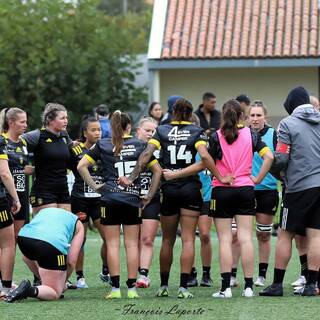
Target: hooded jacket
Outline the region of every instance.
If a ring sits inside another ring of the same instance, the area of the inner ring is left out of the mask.
[[[290,152],[286,153],[276,152],[275,156],[278,169],[284,170],[284,177],[286,188],[286,193],[290,193],[297,192],[316,187],[320,187],[320,113],[310,104],[304,104],[297,107],[292,110],[292,114],[281,121],[278,128],[278,144],[290,145]]]
[[[167,113],[164,115],[160,123],[160,125],[166,124],[171,122],[172,118],[173,111],[173,107],[177,100],[181,99],[184,97],[177,95],[172,95],[174,96],[169,96],[168,99],[167,103],[168,107]]]

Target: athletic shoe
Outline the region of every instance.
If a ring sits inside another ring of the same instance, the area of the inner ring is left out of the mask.
[[[291,284],[293,287],[304,286],[306,284],[306,280],[305,276],[301,275],[300,277],[299,275],[299,278]]]
[[[127,298],[132,299],[139,298],[139,296],[135,287],[133,288],[128,289],[127,296]]]
[[[156,295],[156,297],[168,297],[169,295],[169,293],[168,286],[162,286],[157,290]]]
[[[121,297],[121,293],[120,288],[118,289],[112,289],[110,293],[105,296],[105,299],[120,299]]]
[[[316,284],[312,283],[314,284],[307,284],[305,285],[301,295],[304,296],[315,296],[317,295],[317,291]]]
[[[198,284],[197,277],[192,275],[189,275],[187,285],[189,287],[194,287],[198,286]]]
[[[232,297],[232,293],[231,288],[227,288],[223,291],[220,291],[212,294],[212,297],[215,298],[230,298]]]
[[[244,297],[249,298],[254,296],[254,292],[253,292],[252,288],[248,287],[247,288],[243,290],[242,295]]]
[[[258,276],[255,282],[254,281],[255,286],[262,287],[266,286],[265,285],[266,279],[264,277],[260,276]]]
[[[239,282],[236,277],[232,277],[231,275],[230,282],[230,287],[238,287],[239,286]]]
[[[304,286],[297,286],[299,287],[294,287],[294,293],[293,291],[294,295],[301,295],[304,289]]]
[[[111,284],[111,279],[109,274],[106,275],[102,273],[101,274],[100,272],[99,277],[102,282],[105,282]]]
[[[204,274],[202,277],[200,284],[200,286],[205,287],[211,287],[213,284],[213,282],[210,276],[210,274]]]
[[[77,288],[88,288],[88,285],[86,283],[85,278],[80,278],[78,279],[76,284]]]
[[[68,281],[67,279],[66,284],[67,289],[77,289],[77,285],[72,283],[69,279]]]
[[[274,283],[267,287],[263,290],[259,292],[259,296],[283,296],[283,287],[281,283]]]
[[[150,285],[150,278],[148,276],[140,275],[136,282],[136,287],[139,288],[148,288]]]
[[[9,303],[20,300],[25,299],[28,297],[27,294],[31,287],[31,284],[29,280],[23,280],[19,285],[18,287],[8,292],[5,298],[5,301]]]
[[[192,299],[194,297],[193,294],[188,291],[188,289],[180,287],[178,291],[178,293],[177,297],[180,299]]]

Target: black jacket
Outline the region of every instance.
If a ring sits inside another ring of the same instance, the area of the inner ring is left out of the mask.
[[[203,106],[202,103],[197,110],[196,109],[195,114],[199,117],[200,121],[200,126],[205,130],[210,129],[214,130],[218,130],[220,127],[221,118],[221,114],[219,111],[215,110],[210,113],[210,126],[208,123],[204,114],[202,110]]]

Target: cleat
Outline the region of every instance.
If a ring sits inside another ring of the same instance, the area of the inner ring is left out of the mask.
[[[133,288],[128,289],[127,296],[128,299],[134,299],[139,298],[139,296],[135,287]]]
[[[182,288],[180,287],[178,291],[178,293],[177,297],[180,299],[191,299],[195,296],[187,290],[188,289]]]
[[[198,284],[197,277],[192,275],[189,275],[188,281],[187,284],[188,287],[194,287],[198,286]]]
[[[109,274],[105,274],[101,273],[99,275],[100,280],[103,282],[111,284],[111,279]]]
[[[232,297],[232,293],[231,288],[227,288],[223,291],[220,291],[212,294],[212,297],[215,298],[230,298]]]
[[[297,287],[304,286],[306,284],[306,280],[305,276],[301,275],[298,279],[291,284],[293,287]]]
[[[318,295],[317,290],[316,284],[312,283],[313,284],[307,284],[305,285],[301,294],[303,296],[314,296]]]
[[[252,288],[248,287],[247,288],[243,290],[242,295],[243,297],[250,298],[254,296],[254,292],[253,292]]]
[[[67,279],[66,284],[67,289],[77,289],[77,285],[72,283],[72,282],[68,280]]]
[[[205,287],[211,287],[213,286],[213,282],[210,276],[210,274],[204,274],[201,280],[200,285],[200,286]]]
[[[156,295],[156,297],[168,297],[169,295],[169,293],[168,286],[162,286],[157,290]]]
[[[77,288],[83,288],[81,289],[85,288],[88,288],[88,285],[86,283],[85,278],[81,278],[77,280],[76,284]]]
[[[230,283],[230,287],[238,287],[239,285],[239,281],[235,278],[237,277],[232,277],[231,275]]]
[[[140,275],[136,282],[136,287],[139,288],[148,288],[150,285],[150,278],[148,276]]]
[[[25,299],[28,297],[28,291],[30,290],[31,286],[31,284],[29,280],[23,280],[19,285],[18,287],[9,291],[5,297],[5,301],[9,303],[20,300]]]
[[[267,287],[263,290],[259,292],[259,296],[283,296],[283,288],[282,283],[274,283]]]
[[[255,286],[262,287],[266,286],[265,285],[266,279],[264,277],[260,276],[258,276],[255,282],[254,281]]]
[[[120,299],[121,297],[121,293],[120,288],[118,289],[112,289],[110,293],[105,296],[105,299]]]
[[[293,294],[296,295],[302,295],[303,289],[304,291],[304,286],[296,286],[298,287],[294,287],[294,291]]]

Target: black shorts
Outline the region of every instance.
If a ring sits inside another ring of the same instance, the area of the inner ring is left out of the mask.
[[[166,216],[170,216],[180,214],[180,209],[186,209],[199,212],[200,213],[202,206],[203,201],[201,193],[201,183],[197,181],[192,181],[190,182],[186,182],[183,184],[167,184],[162,187],[162,191],[163,195],[161,207],[161,215]]]
[[[32,207],[36,207],[53,203],[64,204],[70,204],[70,197],[69,192],[56,193],[44,192],[42,193],[31,193],[30,198],[30,203]]]
[[[42,268],[50,270],[60,270],[64,271],[67,270],[67,255],[65,255],[52,245],[47,242],[40,240],[26,237],[18,236],[17,242],[20,249],[24,256],[33,261],[37,261],[38,265]]]
[[[249,186],[242,187],[214,187],[212,191],[212,197],[211,208],[213,211],[213,218],[232,218],[236,215],[255,215],[255,193],[253,187]]]
[[[100,221],[102,225],[136,225],[142,223],[141,212],[140,208],[125,204],[111,203],[107,203],[101,202],[101,219]]]
[[[13,219],[16,221],[26,221],[30,213],[29,202],[29,198],[27,193],[25,192],[17,192],[20,201],[21,207],[21,208],[17,214],[13,215]],[[10,195],[7,195],[7,196],[9,207],[11,207],[13,203],[11,198]]]
[[[212,216],[212,213],[210,209],[210,201],[204,201],[201,208],[200,215],[203,216],[201,215],[206,215],[210,217]]]
[[[100,218],[101,213],[100,212],[100,198],[79,198],[71,196],[71,210],[74,214],[78,215],[79,218],[82,223],[88,223],[90,218],[94,221]],[[84,216],[86,217],[82,219],[81,217],[85,217]]]
[[[1,229],[5,228],[13,224],[13,216],[12,216],[9,204],[7,200],[7,198],[0,198],[0,229]]]
[[[152,200],[150,202],[142,211],[142,219],[159,220],[160,218],[160,209],[161,205],[160,198],[160,194],[156,194]]]
[[[256,208],[256,212],[274,216],[276,214],[279,202],[279,194],[277,190],[255,190]]]
[[[306,233],[306,228],[320,229],[320,187],[313,188],[307,189],[303,191],[292,193],[286,193],[283,200],[283,205],[280,216],[280,227],[284,230],[298,234],[304,236]]]

